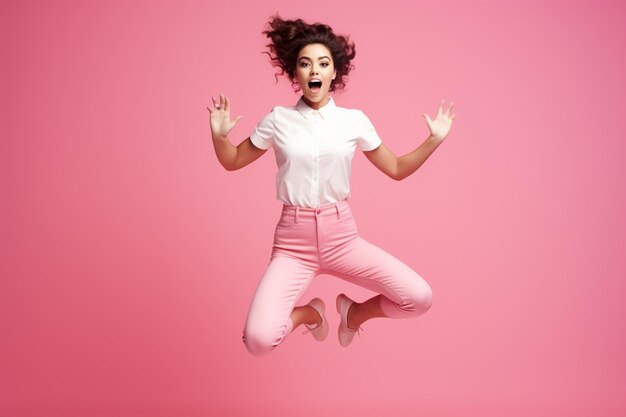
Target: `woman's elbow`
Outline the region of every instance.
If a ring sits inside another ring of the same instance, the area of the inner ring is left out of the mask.
[[[391,176],[389,177],[396,181],[400,181],[407,177],[398,172],[392,172],[387,175]]]
[[[226,171],[234,171],[238,169],[238,168],[235,163],[221,163],[221,164]]]

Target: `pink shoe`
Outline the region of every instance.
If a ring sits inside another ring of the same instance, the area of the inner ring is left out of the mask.
[[[356,333],[364,329],[354,330],[350,329],[347,325],[347,317],[350,306],[355,302],[344,294],[338,294],[336,301],[336,307],[341,319],[338,328],[338,338],[341,346],[345,347],[349,345],[352,341]]]
[[[328,333],[328,323],[325,316],[325,305],[323,301],[318,298],[314,298],[307,304],[313,307],[319,313],[321,318],[321,323],[318,325],[314,325],[304,324],[309,330],[305,331],[303,334],[309,333],[310,332],[317,341],[323,341],[327,337]]]

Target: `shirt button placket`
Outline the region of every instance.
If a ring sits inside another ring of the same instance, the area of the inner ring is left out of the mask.
[[[319,184],[320,176],[319,178],[320,170],[319,164],[320,146],[320,138],[321,122],[319,113],[316,112],[313,119],[314,127],[314,142],[312,158],[312,170],[313,168],[312,177],[313,182],[312,185],[312,198],[313,202],[319,205]]]

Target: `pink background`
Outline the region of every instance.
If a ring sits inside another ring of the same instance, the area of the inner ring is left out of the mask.
[[[626,9],[619,1],[491,2],[320,2],[285,1],[253,6],[251,2],[3,2],[0,11],[2,47],[0,294],[0,416],[377,416],[394,414],[440,416],[622,416],[626,414],[625,231],[626,189],[624,20]],[[220,91],[231,97],[233,115],[245,115],[230,137],[237,145],[275,104],[293,105],[298,99],[285,79],[274,80],[261,33],[269,16],[278,10],[283,17],[325,22],[356,41],[357,55],[346,93],[334,96],[339,106],[363,109],[387,145],[399,156],[417,147],[429,134],[421,113],[434,114],[440,100],[454,101],[457,115],[451,134],[420,170],[402,182],[390,181],[358,152],[354,161],[351,204],[362,235],[416,269],[434,288],[434,305],[426,315],[410,320],[371,320],[349,348],[338,346],[334,295],[343,290],[360,301],[374,294],[330,276],[319,276],[300,303],[319,295],[329,304],[330,337],[320,344],[299,328],[267,358],[250,356],[240,339],[249,302],[267,263],[280,205],[274,198],[275,165],[273,151],[242,171],[226,172],[218,163],[212,147],[206,107]]]

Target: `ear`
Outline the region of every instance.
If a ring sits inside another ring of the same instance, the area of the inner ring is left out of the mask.
[[[333,78],[333,81],[336,77],[336,68],[333,72],[332,80]]]

